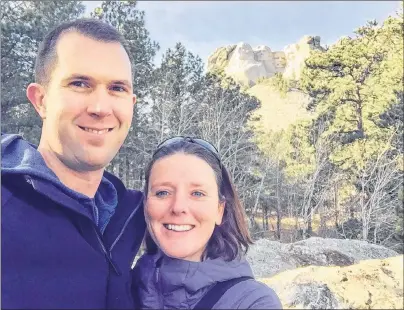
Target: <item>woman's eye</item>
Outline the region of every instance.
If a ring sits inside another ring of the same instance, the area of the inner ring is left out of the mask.
[[[198,191],[194,191],[192,194],[192,195],[197,197],[201,197],[205,196],[202,192]]]
[[[155,195],[155,196],[159,197],[163,197],[168,195],[168,192],[166,191],[157,191]]]

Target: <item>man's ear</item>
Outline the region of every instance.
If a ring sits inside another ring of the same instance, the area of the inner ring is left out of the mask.
[[[45,88],[41,85],[37,83],[32,83],[27,86],[26,94],[28,98],[41,118],[44,119],[46,118],[46,107],[44,97],[45,99]]]
[[[225,206],[225,201],[221,202],[219,202],[218,211],[218,213],[216,221],[216,225],[221,225],[223,217]]]
[[[133,105],[135,105],[137,101],[137,98],[135,94],[133,94]]]

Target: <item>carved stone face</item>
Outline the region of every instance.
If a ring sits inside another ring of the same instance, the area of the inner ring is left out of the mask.
[[[274,63],[276,68],[284,68],[286,64],[286,60],[285,53],[283,52],[275,52],[273,53],[274,59]]]
[[[238,44],[233,53],[237,59],[244,60],[254,60],[254,53],[250,45],[242,42]]]
[[[271,50],[269,47],[262,45],[261,45],[254,48],[254,52],[255,60],[260,61],[266,61],[271,60],[273,59],[273,55]]]

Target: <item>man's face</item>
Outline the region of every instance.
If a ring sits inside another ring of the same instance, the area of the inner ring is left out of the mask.
[[[51,75],[49,83],[44,92],[43,101],[43,127],[41,143],[56,154],[65,165],[76,171],[92,171],[104,168],[114,157],[123,143],[128,133],[131,123],[135,99],[133,92],[130,60],[121,44],[116,42],[109,43],[97,41],[75,32],[63,34],[57,45],[57,63]]]

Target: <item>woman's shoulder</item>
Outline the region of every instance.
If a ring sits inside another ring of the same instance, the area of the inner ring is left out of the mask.
[[[131,272],[132,272],[133,281],[137,283],[142,281],[144,282],[146,278],[147,279],[152,275],[154,270],[156,267],[155,265],[158,258],[156,255],[143,254],[142,256],[138,258]]]
[[[275,291],[263,283],[254,279],[250,279],[238,283],[229,289],[227,291],[213,308],[218,309],[224,308],[241,309],[282,309],[281,303]]]

